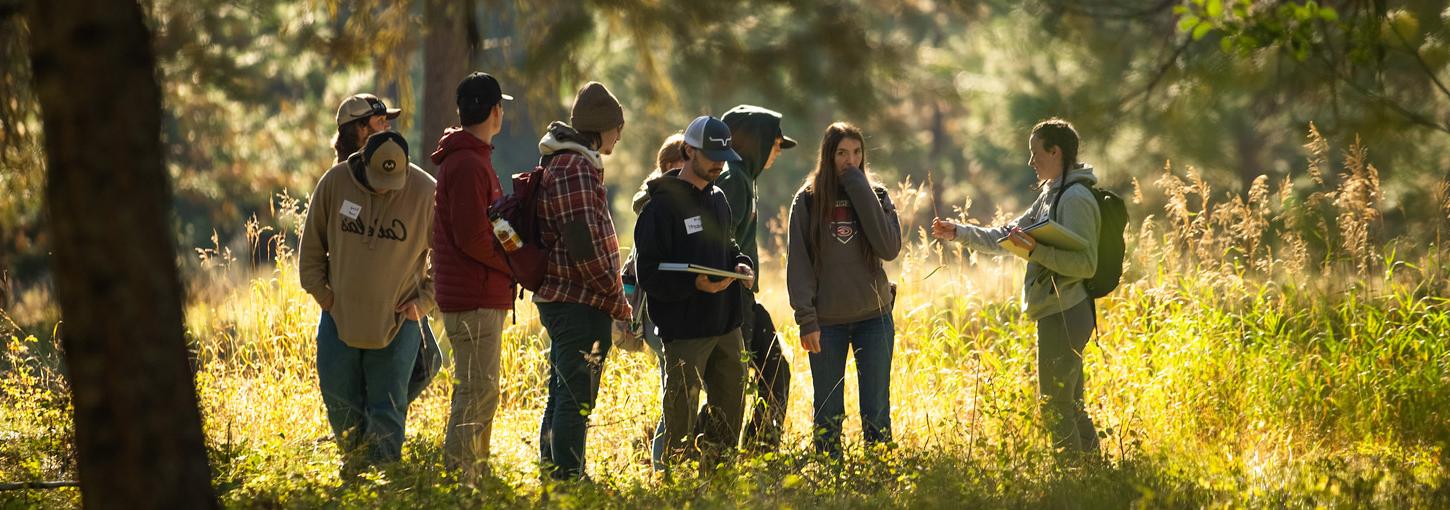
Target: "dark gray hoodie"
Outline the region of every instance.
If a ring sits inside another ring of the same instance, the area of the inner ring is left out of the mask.
[[[901,249],[901,234],[897,212],[884,188],[872,187],[862,170],[850,169],[841,175],[843,191],[838,197],[830,223],[822,229],[825,239],[819,240],[820,254],[811,253],[807,241],[813,216],[810,194],[803,190],[796,195],[791,205],[787,267],[789,297],[802,335],[818,331],[821,325],[845,324],[890,314],[894,296],[881,262],[894,259]],[[869,243],[869,255],[860,243]]]

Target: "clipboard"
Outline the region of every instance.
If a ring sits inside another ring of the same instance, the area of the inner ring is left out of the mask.
[[[1031,225],[1019,228],[1031,236],[1039,243],[1059,249],[1074,251],[1085,250],[1089,243],[1084,238],[1060,224],[1050,219],[1045,219]],[[1009,241],[1006,236],[998,240],[998,245],[1017,256],[1024,259],[1029,259],[1028,251]]]

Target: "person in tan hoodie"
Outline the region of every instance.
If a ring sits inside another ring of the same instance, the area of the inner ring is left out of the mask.
[[[301,285],[322,307],[317,333],[317,361],[319,381],[328,419],[344,456],[343,475],[348,478],[366,465],[400,460],[406,422],[408,381],[422,341],[426,312],[434,308],[434,287],[428,268],[429,234],[433,219],[435,182],[426,172],[408,162],[407,140],[395,132],[380,132],[369,137],[362,150],[330,169],[319,181],[311,198],[300,242],[299,267]]]

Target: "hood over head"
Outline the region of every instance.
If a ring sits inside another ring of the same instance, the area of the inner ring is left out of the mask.
[[[742,169],[753,179],[761,174],[776,139],[783,137],[781,146],[783,150],[796,146],[796,141],[784,135],[781,128],[782,115],[772,110],[752,105],[738,105],[725,113],[721,118],[729,127],[733,138],[732,147],[741,157],[743,161],[727,163]]]

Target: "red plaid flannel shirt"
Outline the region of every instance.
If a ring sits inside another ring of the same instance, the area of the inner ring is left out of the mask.
[[[597,168],[581,155],[565,151],[549,160],[539,205],[540,239],[548,257],[543,284],[535,295],[546,301],[581,303],[601,310],[620,320],[630,320],[631,312],[624,295],[621,278],[618,243],[607,198],[601,168]],[[592,255],[577,264],[571,260],[562,236],[563,226],[572,221],[584,221],[594,242]]]

